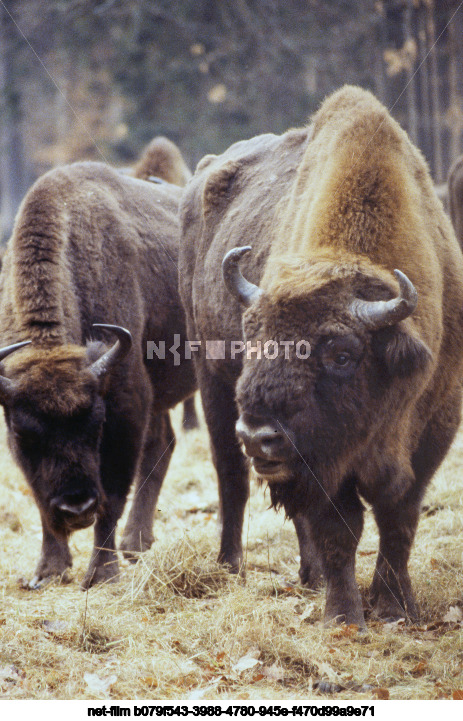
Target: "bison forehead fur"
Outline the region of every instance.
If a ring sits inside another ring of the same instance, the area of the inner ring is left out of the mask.
[[[310,341],[313,353],[307,360],[241,356],[241,360],[212,361],[198,353],[196,364],[224,505],[221,557],[235,567],[241,557],[240,533],[247,492],[247,470],[233,432],[234,426],[259,476],[270,483],[273,503],[282,504],[294,519],[301,549],[301,578],[313,582],[321,568],[328,581],[326,619],[364,624],[362,606],[353,574],[355,551],[362,527],[362,507],[359,494],[371,502],[379,528],[381,549],[371,591],[372,610],[383,618],[416,613],[407,566],[422,497],[430,479],[444,457],[459,424],[463,365],[463,258],[450,223],[435,192],[424,158],[381,103],[363,89],[347,86],[326,99],[308,127],[279,137],[268,135],[235,144],[219,157],[210,156],[200,163],[183,199],[181,213],[184,237],[180,255],[180,287],[191,337],[256,340]],[[318,564],[308,547],[309,540],[315,547]]]
[[[52,416],[71,416],[83,408],[89,407],[99,389],[98,381],[89,369],[88,351],[83,347],[70,344],[49,349],[26,349],[22,355],[13,356],[5,362],[8,376],[15,384],[15,400],[25,399],[39,413]]]

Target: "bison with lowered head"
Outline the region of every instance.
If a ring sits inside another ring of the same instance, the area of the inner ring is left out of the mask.
[[[459,423],[463,364],[463,259],[450,224],[436,196],[424,159],[388,112],[370,93],[348,85],[326,100],[307,128],[290,131],[280,137],[265,135],[233,145],[224,155],[203,158],[180,206],[184,237],[180,253],[181,296],[186,309],[189,337],[201,340],[225,339],[225,358],[208,359],[203,352],[196,356],[196,369],[219,479],[223,524],[220,558],[236,570],[242,562],[241,531],[248,490],[248,468],[240,442],[260,479],[269,485],[272,502],[294,519],[301,551],[300,580],[315,585],[322,571],[327,585],[325,620],[364,625],[363,607],[355,576],[355,555],[363,524],[363,499],[372,505],[380,536],[379,554],[370,593],[371,612],[382,618],[415,617],[416,609],[407,566],[425,488],[446,454]]]
[[[195,391],[192,361],[175,366],[169,353],[165,360],[147,361],[146,342],[164,340],[168,349],[177,333],[184,337],[184,316],[177,290],[177,262],[179,229],[176,212],[181,191],[173,186],[157,186],[121,175],[103,164],[86,162],[52,170],[36,182],[22,202],[4,259],[0,283],[0,337],[5,347],[0,353],[4,360],[0,378],[0,401],[4,408],[10,449],[30,484],[40,512],[43,528],[43,550],[31,586],[35,586],[47,577],[64,572],[72,563],[67,541],[72,531],[95,523],[95,545],[83,587],[115,577],[118,571],[114,532],[133,478],[138,473],[137,490],[121,546],[128,555],[149,547],[152,541],[152,523],[155,504],[175,441],[167,410]]]

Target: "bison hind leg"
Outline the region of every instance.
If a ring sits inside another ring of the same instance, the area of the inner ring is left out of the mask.
[[[138,470],[132,505],[120,545],[120,549],[126,559],[133,563],[137,562],[139,553],[148,550],[154,541],[152,530],[157,501],[169,464],[175,445],[175,437],[168,412],[159,414],[152,410],[151,419],[146,428],[141,462]]]
[[[195,397],[191,396],[184,401],[183,406],[183,417],[182,428],[187,431],[192,430],[199,428],[199,422],[196,410],[195,403]]]

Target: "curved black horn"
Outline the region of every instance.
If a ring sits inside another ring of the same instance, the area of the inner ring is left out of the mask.
[[[234,297],[241,303],[247,307],[251,305],[259,296],[262,293],[258,286],[251,283],[245,279],[240,270],[239,265],[242,257],[252,249],[250,245],[242,247],[235,248],[227,252],[222,262],[222,275],[227,288]]]
[[[132,337],[130,332],[125,328],[118,326],[106,324],[93,324],[92,327],[105,329],[110,331],[116,335],[118,339],[116,343],[103,355],[99,359],[94,362],[90,368],[91,372],[98,378],[105,376],[111,368],[118,364],[128,353],[132,345]]]
[[[351,304],[350,309],[353,315],[364,323],[369,328],[373,330],[393,325],[406,318],[414,312],[418,301],[418,294],[413,284],[404,273],[396,269],[394,273],[399,284],[400,292],[396,298],[386,301],[367,301],[359,299],[355,299]]]
[[[12,395],[14,388],[14,382],[6,377],[0,374],[0,402],[3,402],[8,399]],[[7,356],[25,346],[29,345],[32,341],[25,341],[9,345],[1,349],[0,350],[0,361],[7,357]]]

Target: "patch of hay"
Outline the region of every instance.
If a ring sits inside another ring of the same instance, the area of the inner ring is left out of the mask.
[[[230,584],[230,575],[225,568],[216,561],[216,553],[211,548],[206,539],[194,539],[189,535],[185,534],[181,539],[177,540],[165,547],[158,543],[148,554],[141,554],[133,577],[131,594],[133,599],[144,597],[159,600],[171,597],[172,594],[188,599],[200,599],[215,596]]]

